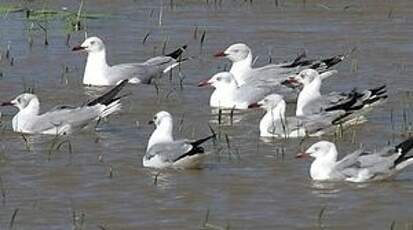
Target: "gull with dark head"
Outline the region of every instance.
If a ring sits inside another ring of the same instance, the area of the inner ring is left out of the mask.
[[[212,135],[205,138],[193,141],[185,139],[179,140],[174,140],[173,135],[173,120],[171,114],[165,111],[161,111],[156,114],[150,123],[155,125],[156,128],[149,139],[146,151],[146,153],[143,158],[143,167],[160,168],[177,168],[182,169],[199,168],[206,154],[204,148],[200,146],[205,142],[215,137],[215,134]]]
[[[67,106],[58,106],[48,112],[40,114],[40,103],[38,98],[35,94],[27,93],[21,94],[11,101],[2,103],[2,106],[12,106],[17,107],[19,111],[12,119],[12,127],[15,132],[30,134],[42,134],[61,135],[73,133],[73,132],[86,126],[93,121],[104,118],[111,114],[120,110],[121,106],[120,99],[117,95],[127,82],[126,80],[125,80],[108,92],[92,101],[89,102],[82,106],[77,107]]]
[[[338,153],[334,143],[327,141],[321,141],[314,144],[303,153],[297,154],[297,158],[302,158],[311,157],[315,159],[311,165],[310,171],[310,175],[313,180],[322,181],[335,181],[364,182],[368,182],[389,179],[395,177],[404,169],[408,166],[413,163],[413,155],[406,155],[413,147],[413,139],[411,138],[393,147],[389,146],[383,148],[378,151],[370,152],[359,149],[338,161]]]
[[[151,58],[144,62],[140,63],[131,63],[112,65],[107,64],[105,43],[100,38],[96,37],[89,37],[80,45],[73,48],[72,51],[84,51],[88,53],[83,79],[83,84],[97,86],[106,86],[115,85],[124,80],[129,80],[130,83],[139,84],[137,83],[147,84],[151,83],[152,79],[166,73],[178,65],[181,60],[180,58],[183,52],[187,47],[183,46],[172,52],[166,55]]]

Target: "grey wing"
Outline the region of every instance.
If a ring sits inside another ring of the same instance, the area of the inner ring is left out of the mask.
[[[234,100],[243,102],[252,103],[257,102],[261,100],[266,96],[276,91],[276,87],[268,85],[262,84],[263,85],[256,84],[252,84],[248,83],[242,85],[238,88],[237,92],[234,96]]]
[[[146,83],[147,79],[151,78],[150,72],[147,65],[145,65],[142,63],[127,63],[125,64],[121,64],[110,67],[108,74],[112,83],[115,84],[123,80],[132,79],[132,78],[136,78],[140,79],[142,83]]]
[[[361,155],[358,160],[362,167],[370,167],[374,166],[379,167],[391,167],[394,163],[394,161],[398,158],[399,154],[395,152],[394,147],[389,146],[382,149],[373,153]]]
[[[333,122],[345,114],[345,111],[337,110],[338,111],[324,112],[317,114],[306,116],[300,117],[302,120],[302,124],[305,129],[307,133],[313,133],[324,130],[334,127],[334,126]]]
[[[303,107],[303,110],[304,114],[314,114],[321,113],[325,108],[329,107],[330,103],[328,99],[328,98],[321,96],[322,97],[318,97],[318,98],[311,101]]]
[[[169,143],[161,143],[153,145],[147,152],[145,155],[146,158],[149,159],[157,155],[159,157],[164,161],[170,162],[174,162],[184,155],[191,151],[193,147],[188,140],[179,140],[181,141],[176,141]]]
[[[267,81],[267,83],[275,84],[279,84],[283,81],[287,79],[290,75],[295,73],[297,71],[293,71],[290,69],[286,69],[280,68],[275,65],[270,65],[259,68],[257,68],[252,71],[250,75],[251,79],[250,81],[256,80],[263,81]]]
[[[358,162],[360,155],[363,154],[364,151],[361,149],[359,149],[350,154],[349,154],[342,159],[336,163],[335,168],[336,170],[341,171],[347,168],[355,166]]]
[[[47,112],[37,117],[37,119],[28,127],[32,130],[40,132],[46,130],[65,125],[69,125],[72,127],[81,127],[88,124],[92,120],[96,119],[99,115],[101,111],[103,105],[94,105],[96,106],[81,107],[73,109],[64,109]]]

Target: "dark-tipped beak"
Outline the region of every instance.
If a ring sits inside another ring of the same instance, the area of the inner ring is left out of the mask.
[[[309,158],[310,155],[308,153],[304,152],[299,152],[295,157],[295,158],[300,159],[305,159]]]
[[[253,103],[249,105],[248,108],[260,108],[261,106],[261,105],[257,103]]]
[[[198,83],[198,87],[203,87],[211,85],[211,82],[210,84],[208,80],[203,80]]]
[[[224,57],[228,55],[223,52],[225,51],[221,51],[216,53],[215,52],[214,57]]]
[[[1,103],[1,106],[13,106],[15,105],[11,102],[5,102]]]
[[[152,120],[148,121],[149,126],[150,125],[155,123],[153,122],[155,121]]]
[[[85,50],[85,47],[80,46],[76,46],[72,48],[72,51],[81,51]]]
[[[295,78],[291,78],[291,77],[284,82],[286,82],[290,84],[299,84],[299,83]]]

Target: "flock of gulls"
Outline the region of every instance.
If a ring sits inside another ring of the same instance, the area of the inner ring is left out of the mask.
[[[330,69],[346,57],[339,55],[323,59],[308,59],[303,55],[299,55],[296,59],[278,64],[271,64],[261,67],[253,67],[253,54],[246,44],[238,43],[230,46],[222,52],[218,52],[213,56],[227,58],[233,63],[229,71],[217,73],[209,79],[201,81],[197,86],[202,87],[212,86],[214,90],[210,98],[209,106],[221,109],[242,110],[258,108],[265,110],[265,114],[257,125],[261,136],[275,138],[294,138],[312,136],[320,136],[333,133],[340,129],[366,122],[368,112],[387,100],[386,85],[360,91],[320,93],[323,82],[338,72]],[[78,107],[66,106],[58,106],[40,115],[40,104],[37,95],[25,93],[8,102],[3,102],[1,106],[14,106],[19,110],[12,120],[12,127],[15,132],[35,134],[68,135],[94,122],[106,117],[120,110],[122,97],[118,94],[127,83],[138,84],[151,84],[153,79],[170,71],[186,59],[182,58],[186,45],[166,55],[153,57],[141,63],[133,63],[109,65],[106,58],[106,48],[104,43],[99,37],[89,37],[81,45],[74,47],[72,51],[82,51],[88,54],[83,77],[83,84],[95,86],[110,86],[114,87],[101,96]],[[314,144],[305,151],[296,155],[297,158],[311,157],[315,159],[311,165],[310,175],[313,180],[332,181],[367,182],[392,178],[407,166],[413,163],[413,155],[406,154],[413,148],[413,139],[409,138],[396,146],[387,146],[378,151],[371,152],[360,149],[338,161],[338,154],[335,144],[327,141],[321,141]],[[175,140],[173,136],[173,116],[166,111],[159,111],[150,122],[156,127],[148,141],[146,152],[143,158],[143,166],[155,168],[198,168],[207,154],[201,144],[211,139],[215,138],[215,134],[198,140]],[[296,103],[295,114],[286,115],[286,105]]]

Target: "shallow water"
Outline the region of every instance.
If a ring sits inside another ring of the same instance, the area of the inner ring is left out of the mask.
[[[96,133],[90,129],[70,137],[72,153],[65,144],[60,150],[50,150],[53,137],[27,136],[27,145],[21,135],[12,133],[10,122],[15,110],[4,108],[0,136],[0,190],[3,195],[0,211],[0,229],[7,229],[16,209],[13,229],[98,229],[100,225],[105,229],[199,229],[209,211],[208,224],[235,229],[386,229],[395,221],[395,229],[408,229],[413,213],[411,198],[413,194],[413,169],[408,169],[393,181],[360,185],[311,182],[308,175],[309,162],[293,159],[301,140],[263,142],[258,136],[258,122],[261,112],[251,111],[235,115],[234,119],[241,122],[218,127],[216,117],[208,106],[210,89],[197,89],[196,83],[225,68],[228,62],[211,58],[213,53],[237,41],[247,42],[259,58],[257,65],[268,63],[270,53],[273,62],[288,59],[305,50],[309,56],[328,56],[356,49],[351,57],[338,66],[339,74],[326,81],[324,91],[371,87],[383,84],[388,84],[390,98],[386,105],[376,109],[369,115],[369,122],[344,133],[344,137],[336,140],[340,152],[350,152],[363,143],[366,147],[373,148],[400,141],[405,124],[410,124],[412,97],[406,94],[412,87],[413,29],[413,1],[279,1],[279,8],[275,7],[274,1],[223,1],[221,5],[214,6],[213,2],[175,0],[172,10],[168,1],[164,1],[162,26],[158,25],[160,1],[101,1],[87,0],[85,7],[86,12],[103,13],[108,17],[86,20],[88,35],[100,35],[106,42],[111,63],[141,61],[162,51],[163,42],[167,39],[167,51],[188,43],[188,56],[193,58],[182,66],[181,73],[185,77],[182,91],[179,86],[175,70],[172,83],[166,77],[160,81],[161,88],[158,97],[153,86],[128,86],[126,91],[132,93],[124,102],[124,111],[100,125]],[[61,20],[49,21],[49,46],[44,46],[41,30],[33,32],[33,47],[28,42],[30,24],[20,12],[0,17],[0,47],[4,50],[9,43],[14,63],[11,67],[4,58],[1,63],[0,100],[10,99],[28,87],[33,88],[40,98],[44,110],[59,104],[80,104],[93,96],[101,93],[103,89],[85,88],[81,84],[85,55],[71,52],[70,48],[83,40],[83,32],[71,34],[70,47],[65,46],[66,37]],[[147,140],[152,130],[146,123],[159,110],[169,110],[176,118],[176,137],[201,137],[209,134],[208,122],[221,134],[221,140],[215,148],[212,144],[206,145],[211,152],[202,170],[175,171],[169,170],[159,172],[143,168],[141,162]],[[76,10],[78,2],[46,1],[48,8],[59,9],[64,6]],[[33,1],[30,6],[39,9],[45,5],[45,1]],[[303,146],[307,146],[319,139],[304,140]],[[230,138],[230,151],[225,142],[225,134]],[[67,65],[69,71],[62,79],[62,72]],[[199,41],[206,30],[202,49]],[[149,31],[150,35],[144,45],[142,41]],[[196,40],[193,35],[196,26],[198,31]],[[323,210],[320,227],[318,215]],[[178,127],[182,118],[184,126]]]

